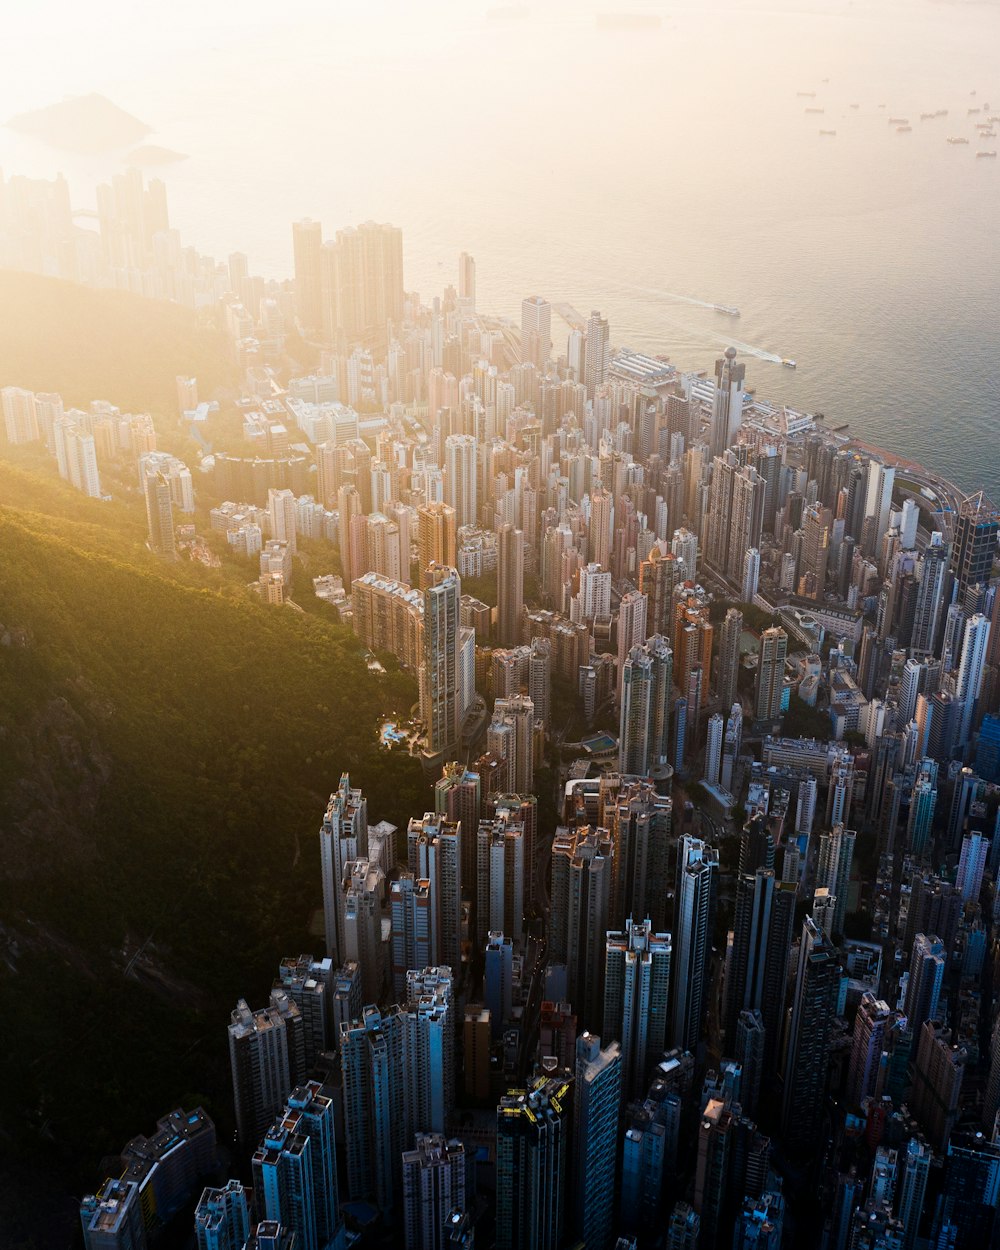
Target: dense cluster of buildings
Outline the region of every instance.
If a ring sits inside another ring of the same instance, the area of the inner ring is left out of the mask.
[[[369,651],[391,655],[415,676],[432,810],[369,826],[365,794],[345,775],[328,803],[319,834],[325,954],[284,960],[266,1006],[237,1005],[228,1028],[240,1181],[214,1176],[194,1212],[199,1247],[313,1249],[396,1235],[410,1247],[726,1247],[822,1245],[832,1250],[909,1250],[994,1244],[1000,1233],[1000,1030],[994,1012],[1000,793],[1000,599],[995,572],[1000,513],[982,494],[967,499],[932,474],[751,394],[733,348],[704,373],[680,373],[668,360],[613,346],[607,319],[529,296],[518,323],[478,312],[473,257],[462,255],[456,283],[426,305],[404,288],[401,232],[373,222],[325,240],[318,222],[293,227],[294,283],[264,283],[237,253],[221,266],[178,248],[159,190],[123,175],[102,197],[97,241],[81,244],[63,214],[60,184],[4,183],[7,228],[48,204],[47,227],[19,263],[188,302],[217,304],[245,383],[244,449],[203,466],[212,526],[238,554],[260,560],[261,595],[282,602],[303,540],[326,543],[337,572],[316,585]],[[57,397],[3,390],[8,441],[45,440],[65,476],[83,483],[103,444],[136,458],[152,547],[172,554],[172,512],[192,505],[191,476],[138,420],[109,410],[64,414]],[[81,1211],[88,1246],[137,1245],[166,1213],[126,1159]],[[285,377],[284,328],[293,326],[320,351],[315,375]],[[181,411],[197,411],[189,379],[179,379]]]

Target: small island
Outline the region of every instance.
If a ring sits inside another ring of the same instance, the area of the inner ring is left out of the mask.
[[[16,115],[5,123],[8,129],[37,138],[51,146],[86,155],[91,155],[126,147],[137,143],[151,132],[151,128],[97,92],[85,96],[71,97],[50,106]]]

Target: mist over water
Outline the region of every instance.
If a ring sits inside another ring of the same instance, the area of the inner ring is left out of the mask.
[[[156,16],[140,47],[128,9],[116,2],[101,7],[107,22],[85,21],[67,5],[65,37],[42,68],[23,57],[0,86],[0,118],[77,92],[100,91],[154,128],[150,141],[190,154],[187,161],[150,171],[166,180],[172,220],[186,242],[218,257],[244,250],[253,271],[280,278],[291,274],[290,222],[305,214],[322,220],[325,234],[366,219],[389,220],[403,228],[407,287],[428,299],[454,280],[460,250],[476,255],[479,309],[517,317],[522,296],[535,293],[610,317],[613,343],[668,354],[679,366],[706,368],[730,341],[747,351],[747,382],[765,397],[825,413],[828,421],[936,468],[964,486],[1000,496],[1000,308],[1000,159],[976,159],[976,150],[1000,150],[1000,139],[979,141],[970,107],[1000,114],[1000,9],[995,5],[883,0],[777,2],[702,0],[656,5],[639,0],[535,0],[524,18],[488,18],[489,2],[274,6],[182,4]],[[74,204],[92,205],[94,185],[122,166],[120,159],[74,158],[0,129],[0,163],[6,172],[69,177]],[[594,21],[598,10],[662,14],[659,29],[607,30]],[[25,47],[41,33],[29,14],[21,36]],[[738,321],[701,305],[737,305]],[[794,358],[794,373],[762,355]],[[913,131],[901,134],[888,118],[906,118]],[[115,12],[132,35],[116,37]],[[921,122],[920,114],[941,109],[949,115]]]

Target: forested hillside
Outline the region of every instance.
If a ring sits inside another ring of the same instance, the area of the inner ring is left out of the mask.
[[[203,1100],[225,1136],[231,1117],[225,1025],[238,994],[263,1003],[281,955],[322,948],[308,928],[321,899],[317,832],[327,796],[345,769],[369,796],[371,818],[403,824],[430,796],[415,759],[379,751],[374,728],[379,712],[407,710],[417,696],[411,677],[370,674],[351,632],[315,616],[259,605],[244,590],[192,565],[164,566],[145,551],[133,522],[109,506],[77,497],[67,504],[66,488],[0,464],[0,864],[0,1002],[9,1025],[4,1046],[7,1076],[0,1084],[0,1155],[41,1166],[76,1193],[98,1182],[98,1161],[181,1101]]]

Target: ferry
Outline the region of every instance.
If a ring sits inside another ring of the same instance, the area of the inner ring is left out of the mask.
[[[796,369],[797,367],[796,361],[791,359],[786,358],[782,358],[781,363],[784,367],[791,369]]]

